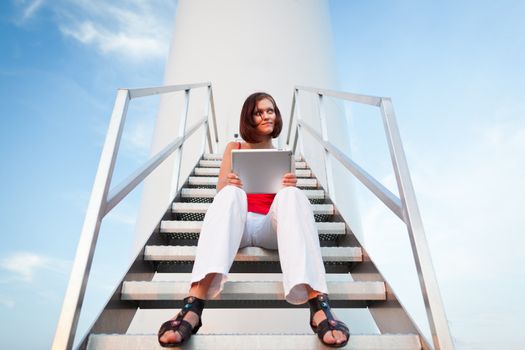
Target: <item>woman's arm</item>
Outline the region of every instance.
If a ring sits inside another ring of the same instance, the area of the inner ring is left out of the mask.
[[[221,164],[217,186],[216,188],[218,193],[223,187],[229,185],[233,185],[242,188],[242,182],[235,173],[231,172],[231,151],[237,148],[238,142],[229,142],[224,152]]]

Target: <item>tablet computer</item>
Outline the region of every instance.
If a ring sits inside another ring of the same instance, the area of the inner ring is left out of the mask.
[[[232,150],[232,171],[238,175],[243,184],[243,188],[246,193],[277,193],[282,187],[282,178],[286,173],[295,172],[295,165],[291,150],[263,149],[242,149],[240,150]]]

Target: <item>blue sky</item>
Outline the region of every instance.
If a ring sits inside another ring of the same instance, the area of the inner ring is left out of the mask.
[[[392,97],[453,335],[458,349],[517,349],[525,339],[518,327],[524,323],[524,308],[519,291],[524,291],[523,253],[525,221],[522,208],[525,149],[525,26],[522,17],[525,7],[521,1],[337,1],[330,1],[338,68],[342,90]],[[3,108],[0,113],[0,156],[2,160],[0,210],[1,233],[0,244],[0,341],[4,348],[48,348],[53,335],[117,87],[161,86],[175,8],[174,0],[140,1],[11,0],[0,3],[0,94]],[[130,252],[138,191],[126,202],[119,205],[103,227],[89,290],[83,324],[96,313],[102,294],[110,292]],[[117,168],[117,181],[146,159],[157,101],[149,100],[132,107]],[[370,248],[389,275],[402,262],[385,253],[403,242],[403,230],[372,201],[363,198],[365,231],[389,233],[370,237]],[[387,160],[376,154],[381,147],[370,147],[376,138],[361,135],[353,138],[355,157],[390,187],[394,184]],[[379,133],[378,125],[361,120],[356,109],[352,118],[356,129]],[[39,325],[30,338],[26,336],[28,322]],[[386,246],[378,243],[394,236]],[[24,346],[16,341],[24,337]],[[114,268],[106,269],[109,260]]]

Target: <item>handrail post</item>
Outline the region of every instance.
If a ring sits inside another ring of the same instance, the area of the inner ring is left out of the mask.
[[[294,90],[291,107],[290,117],[288,130],[286,142],[286,144],[288,147],[290,143],[290,139],[292,128],[294,115],[296,102],[296,89],[294,89]]]
[[[301,125],[302,118],[300,110],[299,91],[298,89],[295,89],[295,95],[294,93],[296,104],[295,109],[297,117],[296,128],[294,138],[293,148],[292,148],[294,155],[296,152],[299,141],[299,136]],[[304,151],[303,144],[301,138],[300,150],[303,157],[305,156]]]
[[[213,126],[214,126],[215,141],[218,147],[219,140],[218,135],[218,134],[216,118],[216,115],[214,103],[213,90],[211,84],[210,87],[210,100],[212,115]]]
[[[407,163],[395,117],[393,106],[389,98],[382,98],[380,106],[391,157],[394,169],[399,192],[404,211],[407,228],[424,301],[435,350],[450,350],[454,349],[434,269],[432,264],[431,257],[415,195]]]
[[[334,185],[333,176],[333,170],[331,160],[331,156],[328,150],[323,147],[323,151],[325,160],[325,172],[327,187],[326,191],[328,195],[335,204],[336,202]],[[328,142],[328,133],[326,120],[325,101],[323,94],[319,93],[318,95],[319,101],[319,116],[321,121],[321,125],[322,137],[324,142]]]
[[[174,173],[175,179],[171,182],[173,187],[173,181],[175,185],[172,189],[171,193],[170,198],[174,197],[178,190],[181,169],[183,148],[183,144],[181,144],[176,152],[175,161]],[[189,108],[190,91],[189,89],[185,91],[184,106],[179,124],[179,130],[178,137],[184,138]]]
[[[211,84],[210,84],[207,89],[206,108],[206,120],[203,141],[202,152],[200,153],[204,153],[206,141],[206,137],[208,142],[208,147],[209,153],[213,154],[213,149],[211,135],[209,122],[209,118],[211,106]]]
[[[71,349],[73,345],[83,300],[88,280],[101,223],[104,214],[109,189],[124,125],[128,103],[130,99],[129,91],[125,89],[120,89],[117,94],[107,134],[103,148],[88,207],[69,280],[52,346],[53,350]]]

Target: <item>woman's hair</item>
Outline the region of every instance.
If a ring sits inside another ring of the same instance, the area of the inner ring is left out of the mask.
[[[245,141],[249,143],[257,143],[263,141],[262,136],[257,133],[257,124],[255,123],[254,116],[258,102],[264,99],[268,99],[273,105],[275,113],[274,129],[271,135],[274,138],[278,137],[282,129],[282,120],[280,111],[271,95],[263,92],[257,92],[250,95],[245,101],[242,108],[240,118],[240,134]]]

